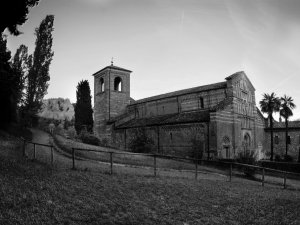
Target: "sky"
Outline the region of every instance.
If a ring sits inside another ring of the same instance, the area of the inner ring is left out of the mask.
[[[109,65],[113,56],[114,65],[131,70],[131,97],[137,100],[143,98],[178,90],[224,81],[225,77],[239,71],[244,71],[256,89],[256,104],[262,99],[262,94],[275,92],[279,97],[285,94],[293,97],[296,105],[292,119],[300,119],[300,113],[300,4],[300,0],[140,0],[40,0],[39,5],[31,9],[26,23],[18,28],[24,33],[16,37],[8,35],[8,47],[13,55],[18,47],[22,44],[27,45],[31,54],[34,50],[35,37],[34,30],[49,13],[54,15],[53,47],[54,55],[50,68],[50,79],[48,93],[44,98],[54,98],[58,97],[69,98],[72,102],[76,102],[76,86],[80,80],[89,80],[92,96],[94,88],[93,78],[92,74]]]

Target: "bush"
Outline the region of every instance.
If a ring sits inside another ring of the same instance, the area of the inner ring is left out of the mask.
[[[240,163],[244,164],[255,165],[257,162],[257,157],[254,151],[248,151],[245,153],[240,153],[238,157],[236,159],[237,162]],[[253,178],[255,174],[255,168],[245,167],[243,169],[244,174],[249,177]]]
[[[287,162],[292,162],[294,160],[292,156],[290,155],[284,155],[284,161]]]
[[[146,135],[145,129],[141,128],[139,130],[138,128],[135,132],[134,138],[130,141],[129,146],[130,149],[135,153],[148,153],[152,151],[152,145],[154,144],[153,140]]]
[[[280,155],[276,154],[274,159],[276,159],[274,160],[278,162],[282,161]]]
[[[99,145],[103,147],[108,147],[109,145],[109,143],[107,139],[105,138],[104,138],[99,141]]]
[[[82,131],[79,136],[79,137],[83,143],[87,144],[96,145],[98,146],[99,144],[99,139],[92,134],[85,131]]]
[[[196,138],[196,137],[192,137],[194,138],[191,138],[192,148],[192,152],[191,157],[197,159],[202,159],[203,155],[203,145],[202,141]]]

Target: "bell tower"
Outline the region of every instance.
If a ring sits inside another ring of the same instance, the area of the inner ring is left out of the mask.
[[[114,66],[112,61],[111,66],[108,66],[93,74],[94,78],[94,132],[100,139],[105,138],[110,139],[111,131],[112,128],[110,122],[117,116],[125,112],[126,107],[130,102],[130,74],[132,71],[120,67]]]

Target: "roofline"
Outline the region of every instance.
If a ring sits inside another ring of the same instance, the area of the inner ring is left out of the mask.
[[[128,105],[130,106],[140,104],[147,102],[150,102],[159,100],[167,98],[172,98],[185,95],[190,94],[207,91],[221,89],[226,88],[227,83],[225,82],[214,83],[212,84],[194,87],[192,88],[184,89],[172,92],[170,92],[158,95],[145,98],[137,100],[136,101]],[[212,86],[214,85],[225,85],[223,86],[213,87],[203,90],[197,90],[198,88]],[[191,90],[191,89],[195,89],[196,90]],[[179,93],[179,92],[183,92],[184,93]],[[171,96],[166,96],[166,95],[170,95]]]
[[[256,90],[253,85],[251,81],[249,79],[247,75],[244,71],[241,71],[234,73],[231,75],[225,78],[227,81],[232,79],[235,75],[242,74],[246,77],[247,81],[249,82],[251,86],[254,90],[255,91]]]
[[[132,71],[119,67],[113,66],[109,65],[111,66],[106,66],[106,67],[98,71],[91,75],[94,76],[103,71],[107,69],[111,69],[116,70],[123,71],[131,73]]]
[[[114,128],[118,130],[123,129],[127,129],[143,127],[152,127],[163,126],[170,125],[185,124],[189,124],[194,123],[192,124],[199,123],[210,123],[210,118],[209,120],[197,121],[196,120],[185,122],[181,122],[165,123],[155,123],[147,125],[133,126],[121,127],[121,124],[120,127],[117,126]]]

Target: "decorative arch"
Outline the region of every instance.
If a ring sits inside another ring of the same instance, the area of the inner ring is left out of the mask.
[[[122,79],[120,77],[116,77],[114,80],[114,90],[117,91],[121,92],[122,90]]]
[[[100,79],[100,92],[104,92],[104,80],[102,76]]]

